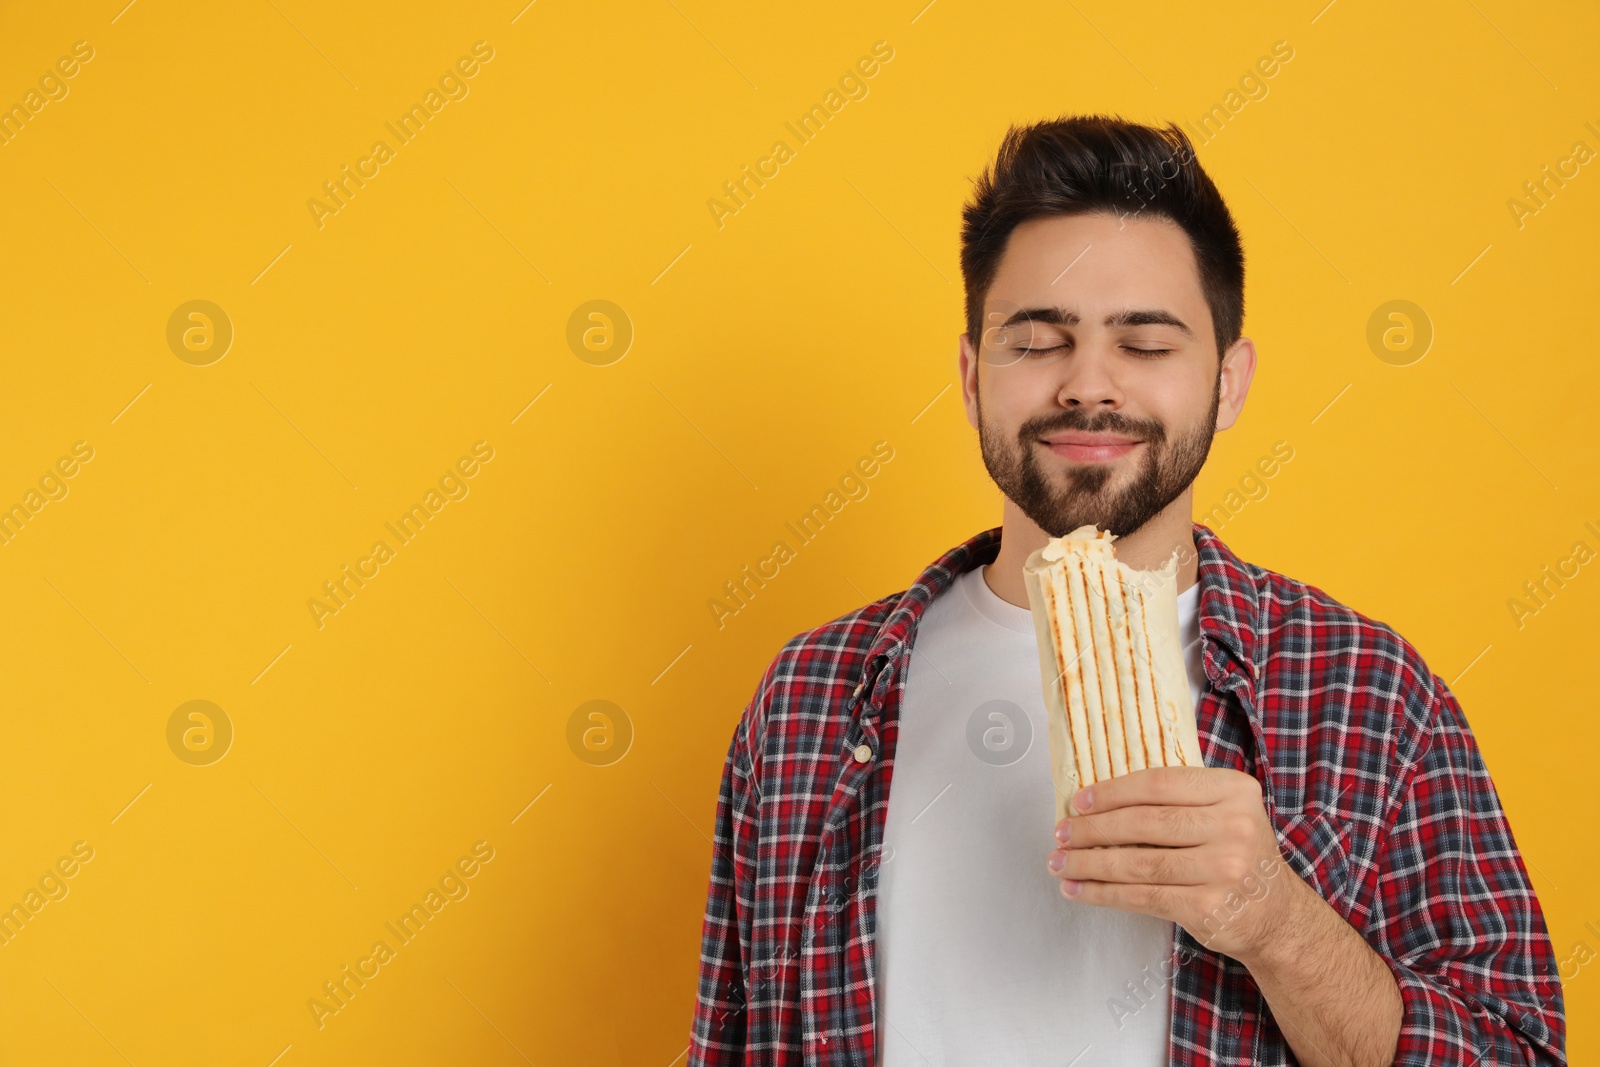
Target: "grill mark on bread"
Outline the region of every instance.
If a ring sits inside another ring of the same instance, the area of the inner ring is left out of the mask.
[[[1072,752],[1073,768],[1080,785],[1090,785],[1095,781],[1093,763],[1088,750],[1087,716],[1082,697],[1081,649],[1078,645],[1076,623],[1070,603],[1070,587],[1063,567],[1052,568],[1049,574],[1052,606],[1059,652],[1058,657],[1062,662],[1062,705],[1067,718],[1067,738]],[[1064,617],[1073,639],[1069,646],[1065,639],[1066,633],[1060,628]],[[1065,661],[1068,646],[1076,652],[1070,662]],[[1079,707],[1075,709],[1072,698],[1074,693],[1078,694]]]
[[[1151,640],[1148,613],[1148,605],[1142,585],[1136,591],[1141,607],[1141,626],[1147,650],[1147,662],[1150,673],[1150,679],[1162,756],[1161,766],[1168,765],[1167,756],[1169,752],[1166,723],[1166,718],[1162,713],[1162,702],[1163,694],[1157,681],[1153,654],[1154,646]],[[1177,751],[1175,742],[1171,751]]]
[[[1060,625],[1060,614],[1053,572],[1045,575],[1047,580],[1040,583],[1048,609],[1046,613],[1051,629],[1051,633],[1058,670],[1055,685],[1061,692],[1063,709],[1069,716],[1067,733],[1067,742],[1072,751],[1073,772],[1076,772],[1077,764],[1075,745],[1071,737],[1070,720],[1070,710],[1066,696],[1065,679],[1068,668],[1065,657],[1066,647]]]
[[[1110,589],[1121,587],[1117,577],[1105,561],[1099,561],[1095,569],[1098,591],[1098,606],[1099,619],[1104,629],[1110,669],[1110,684],[1115,706],[1115,714],[1108,708],[1106,716],[1108,736],[1108,753],[1113,774],[1117,773],[1117,755],[1121,757],[1122,774],[1132,769],[1127,732],[1127,720],[1121,676],[1122,663],[1112,623]],[[1112,741],[1113,733],[1120,746],[1120,753]],[[1101,632],[1098,628],[1094,632],[1097,643]],[[1103,693],[1106,679],[1102,676]],[[1091,601],[1096,598],[1091,591]]]
[[[1128,646],[1129,660],[1129,673],[1133,681],[1132,704],[1134,724],[1137,728],[1141,758],[1141,768],[1147,768],[1158,765],[1151,762],[1149,748],[1143,727],[1143,719],[1139,705],[1139,682],[1138,659],[1135,653],[1129,607],[1127,601],[1127,588],[1119,581],[1116,586],[1121,612],[1121,629]]]
[[[1111,777],[1107,716],[1103,698],[1104,693],[1098,651],[1095,646],[1091,604],[1089,600],[1089,560],[1080,554],[1074,557],[1070,588],[1074,611],[1074,628],[1081,659],[1085,664],[1083,674],[1084,704],[1094,781]]]

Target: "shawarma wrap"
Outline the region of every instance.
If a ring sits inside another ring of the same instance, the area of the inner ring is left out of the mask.
[[[1087,524],[1031,553],[1024,565],[1024,579],[1036,628],[1056,798],[1056,821],[1078,813],[1070,801],[1077,789],[1131,771],[1160,766],[1202,766],[1195,713],[1184,664],[1177,608],[1177,552],[1157,570],[1137,571],[1115,559],[1114,535]]]

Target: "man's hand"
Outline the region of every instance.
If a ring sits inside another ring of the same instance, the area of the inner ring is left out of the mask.
[[[1062,893],[1084,903],[1158,916],[1178,923],[1204,945],[1250,965],[1263,958],[1284,931],[1291,930],[1311,898],[1321,899],[1283,860],[1256,778],[1230,768],[1164,767],[1137,771],[1078,790],[1073,803],[1082,814],[1062,820],[1055,829],[1059,844],[1047,859],[1050,872],[1062,880]]]

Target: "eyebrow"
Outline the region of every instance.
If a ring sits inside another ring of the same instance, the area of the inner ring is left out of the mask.
[[[1160,308],[1127,308],[1110,313],[1103,322],[1106,328],[1153,325],[1171,326],[1177,329],[1190,339],[1195,339],[1192,330],[1180,319],[1172,313]],[[1001,325],[1001,329],[1030,321],[1046,324],[1071,327],[1079,325],[1081,318],[1077,313],[1067,308],[1049,307],[1020,308]]]

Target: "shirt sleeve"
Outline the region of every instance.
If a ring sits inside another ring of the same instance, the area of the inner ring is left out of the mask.
[[[747,745],[749,717],[747,712],[734,732],[723,770],[717,804],[711,871],[702,935],[697,1000],[693,1016],[688,1067],[718,1067],[744,1064],[747,1038],[749,941],[757,836],[759,799],[751,779],[751,764]]]
[[[1388,839],[1380,851],[1374,904],[1379,953],[1393,972],[1404,1004],[1395,1065],[1565,1065],[1565,1017],[1559,975],[1543,915],[1485,764],[1456,699],[1438,677],[1430,675],[1429,724]]]

